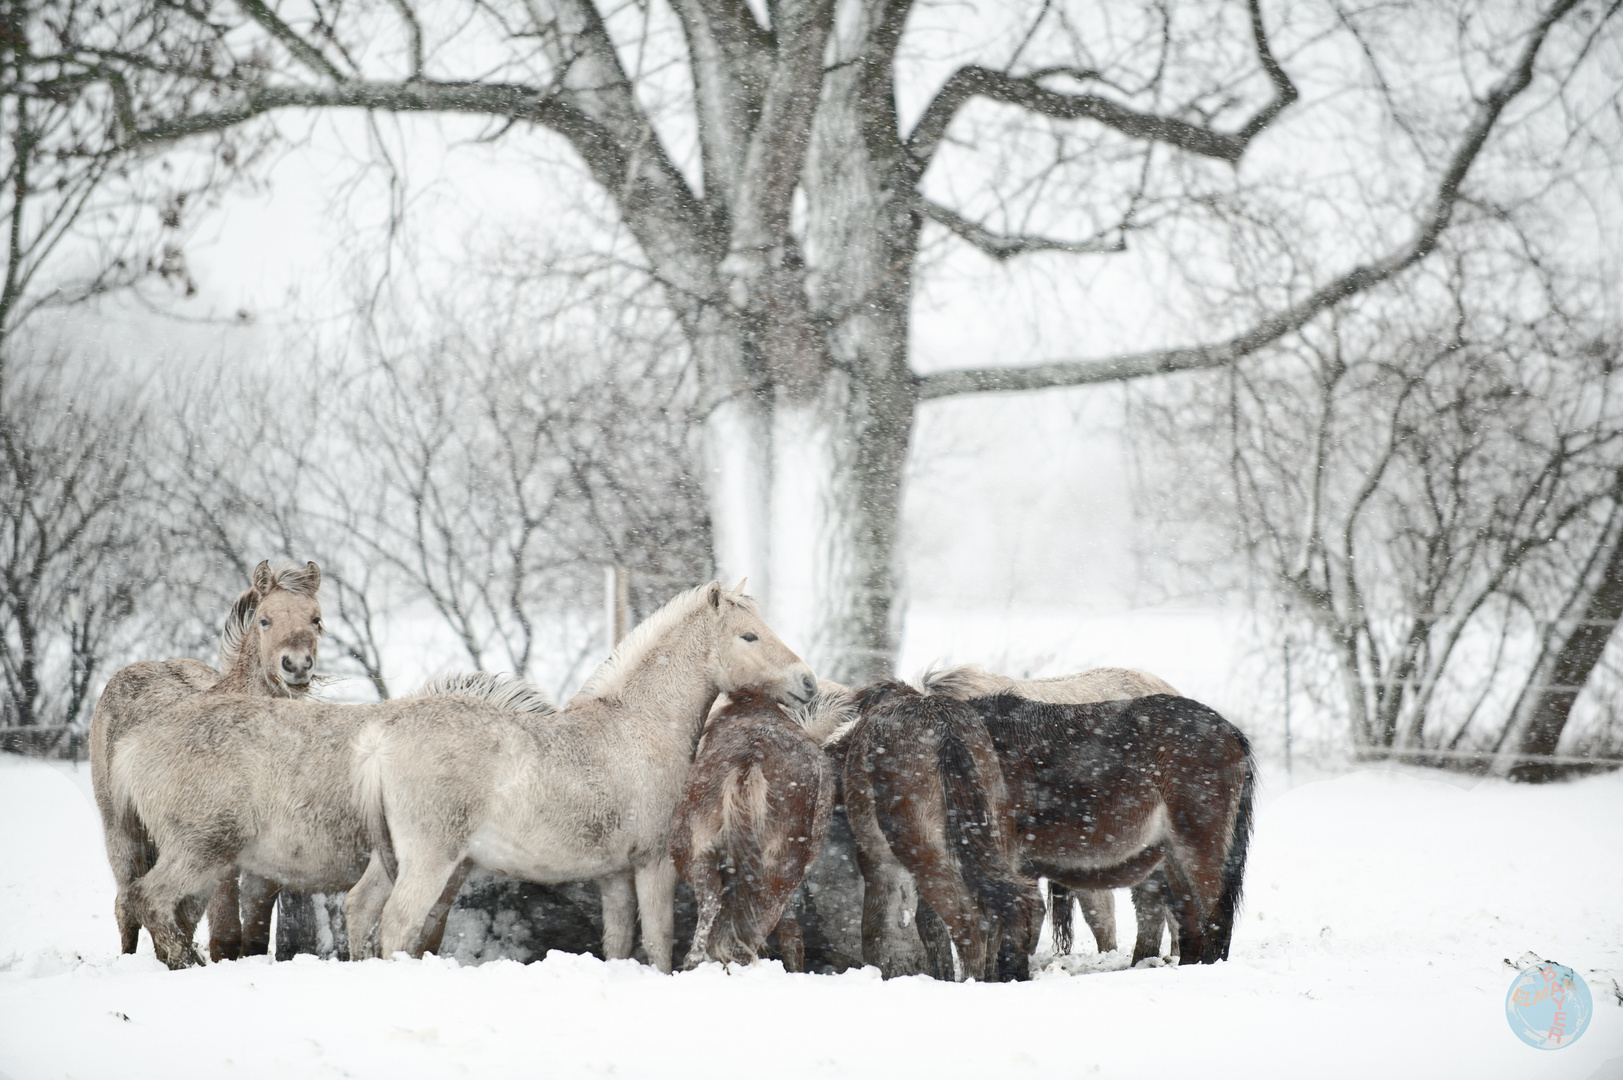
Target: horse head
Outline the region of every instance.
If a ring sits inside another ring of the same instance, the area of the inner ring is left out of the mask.
[[[761,618],[755,601],[742,593],[743,581],[734,590],[727,590],[718,582],[711,582],[705,595],[718,620],[718,652],[721,691],[730,694],[742,688],[751,688],[786,705],[801,705],[811,701],[817,694],[818,681],[811,668],[783,643]]]
[[[286,562],[273,569],[267,559],[256,566],[251,585],[237,600],[222,636],[221,666],[230,674],[246,668],[241,674],[262,681],[272,692],[281,695],[301,693],[309,689],[318,653],[318,641],[323,628],[318,592],[322,574],[314,561],[298,567]]]

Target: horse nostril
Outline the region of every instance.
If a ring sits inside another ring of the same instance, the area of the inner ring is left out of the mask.
[[[813,697],[816,693],[818,688],[816,679],[811,674],[803,676],[802,685],[808,695]]]
[[[284,670],[289,673],[294,673],[296,669],[290,658],[284,655],[281,659],[281,665]]]

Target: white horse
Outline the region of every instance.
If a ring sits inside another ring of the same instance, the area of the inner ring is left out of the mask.
[[[124,728],[99,759],[106,799],[107,847],[117,875],[127,852],[158,852],[149,872],[121,877],[118,910],[127,949],[133,946],[136,925],[145,925],[160,957],[173,969],[201,963],[191,940],[203,902],[228,878],[264,882],[269,895],[281,888],[327,893],[348,890],[359,881],[373,855],[372,836],[353,795],[356,734],[369,723],[493,728],[517,710],[529,716],[551,714],[553,707],[527,683],[477,673],[429,685],[416,695],[370,705],[344,705],[207,690],[187,692],[181,678],[170,676],[171,688],[142,695],[140,721]],[[365,936],[371,927],[349,916],[352,933]]]
[[[763,622],[752,599],[714,582],[678,595],[633,631],[558,714],[546,717],[410,718],[371,723],[359,733],[355,790],[374,836],[387,838],[347,900],[346,919],[356,927],[380,919],[379,951],[421,955],[434,921],[473,864],[541,884],[596,879],[603,901],[605,957],[629,958],[639,908],[647,958],[663,972],[672,969],[674,867],[669,851],[672,822],[706,715],[719,694],[750,686],[790,706],[811,700],[818,687],[813,673]],[[375,954],[369,941],[352,939],[352,955]],[[392,850],[398,868],[392,875],[386,853]]]
[[[115,913],[124,953],[136,951],[140,920],[129,903],[129,887],[150,868],[155,854],[140,820],[120,820],[115,809],[111,783],[111,762],[121,739],[134,728],[188,698],[204,693],[302,699],[310,690],[321,630],[321,610],[317,596],[322,575],[313,561],[301,567],[287,560],[275,567],[264,560],[254,570],[250,586],[236,599],[221,635],[219,670],[192,659],[140,662],[126,666],[109,679],[95,707],[90,732],[92,786],[101,817],[117,891]],[[242,924],[239,920],[236,876],[221,884],[209,909],[211,957],[236,959],[243,950]],[[264,953],[275,889],[256,879],[248,879],[249,926],[258,930],[256,950],[251,930],[249,951]]]

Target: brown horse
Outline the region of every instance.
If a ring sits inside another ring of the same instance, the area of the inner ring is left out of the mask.
[[[800,926],[787,904],[823,845],[835,801],[835,771],[818,744],[772,697],[745,689],[731,694],[718,711],[712,711],[672,826],[671,851],[678,873],[693,887],[698,904],[698,923],[684,967],[693,969],[707,957],[723,962],[753,963],[774,931],[785,970],[803,971],[804,950]]]
[[[856,696],[861,718],[836,741],[844,757],[844,801],[865,883],[863,921],[864,956],[890,975],[893,959],[886,951],[893,899],[901,898],[900,924],[906,926],[910,912],[908,880],[933,914],[941,919],[958,954],[962,978],[995,978],[1000,943],[1026,955],[1035,947],[1042,905],[1036,882],[1020,873],[1007,792],[994,745],[972,708],[945,695],[927,695],[899,681],[880,681],[862,689]],[[950,975],[950,967],[935,958],[939,975]]]
[[[1007,693],[968,702],[989,733],[1008,785],[1023,869],[1077,890],[1136,886],[1164,865],[1166,873],[1165,897],[1177,925],[1181,960],[1210,963],[1228,956],[1251,830],[1255,767],[1249,743],[1241,732],[1213,710],[1189,699],[1157,695],[1130,700],[1074,705],[1035,702]],[[1141,936],[1133,961],[1141,960],[1145,942]]]
[[[1031,679],[1017,679],[990,673],[969,664],[943,670],[927,671],[920,683],[927,692],[944,693],[963,701],[1009,692],[1031,700],[1065,704],[1078,704],[1135,698],[1159,694],[1181,696],[1176,689],[1155,675],[1131,669],[1103,667],[1066,675]],[[1164,875],[1159,870],[1131,890],[1137,921],[1136,957],[1159,954],[1164,926],[1171,929],[1171,952],[1177,955],[1178,935],[1166,908]],[[1116,949],[1116,925],[1113,896],[1109,890],[1077,890],[1073,893],[1101,954]],[[1049,914],[1056,954],[1069,954],[1073,938],[1071,891],[1057,881],[1049,881]]]
[[[313,561],[300,568],[286,561],[274,568],[264,560],[254,570],[251,583],[234,604],[221,635],[221,671],[191,659],[136,663],[126,666],[110,678],[95,707],[90,733],[93,792],[100,812],[117,890],[115,914],[124,953],[135,952],[141,922],[129,902],[129,887],[150,869],[158,855],[141,821],[118,821],[111,784],[110,761],[119,741],[151,717],[197,694],[215,691],[266,697],[302,697],[310,688],[320,630],[319,569]],[[221,886],[209,907],[210,953],[216,959],[241,955],[243,942],[235,877]],[[247,881],[252,904],[250,926],[263,926],[263,938],[268,941],[269,907],[276,893],[263,894],[258,879]],[[201,912],[191,912],[188,919],[195,924]]]

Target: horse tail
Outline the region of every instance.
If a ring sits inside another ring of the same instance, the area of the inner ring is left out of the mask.
[[[955,716],[941,716],[939,722],[938,770],[945,804],[947,849],[956,857],[964,884],[984,912],[995,915],[1003,927],[1028,928],[1033,914],[1031,883],[1011,870],[1009,849],[1003,830],[1001,798],[988,795],[1002,786],[1001,772],[986,775],[961,728],[964,722]],[[996,939],[989,944],[996,951]]]
[[[1234,728],[1234,733],[1244,752],[1245,774],[1222,875],[1222,888],[1214,921],[1216,958],[1227,960],[1233,929],[1241,898],[1244,870],[1254,823],[1253,807],[1255,787],[1256,764],[1253,750],[1244,734]]]
[[[1056,955],[1067,955],[1071,950],[1074,938],[1073,929],[1073,911],[1072,894],[1067,887],[1049,878],[1049,889],[1050,901],[1049,918],[1052,935],[1053,949]]]
[[[379,724],[368,724],[356,735],[353,779],[355,805],[361,821],[363,842],[366,849],[381,853],[392,878],[395,872],[392,846],[389,836],[384,796],[384,771],[387,755],[384,730]]]
[[[724,891],[731,896],[713,932],[714,954],[738,956],[758,948],[760,943],[746,939],[753,936],[749,931],[758,925],[756,906],[764,888],[766,869],[759,835],[766,823],[768,810],[768,783],[759,762],[752,762],[748,768],[736,767],[730,769],[723,783],[721,794],[719,846],[724,860],[724,871],[732,880],[724,882]]]

